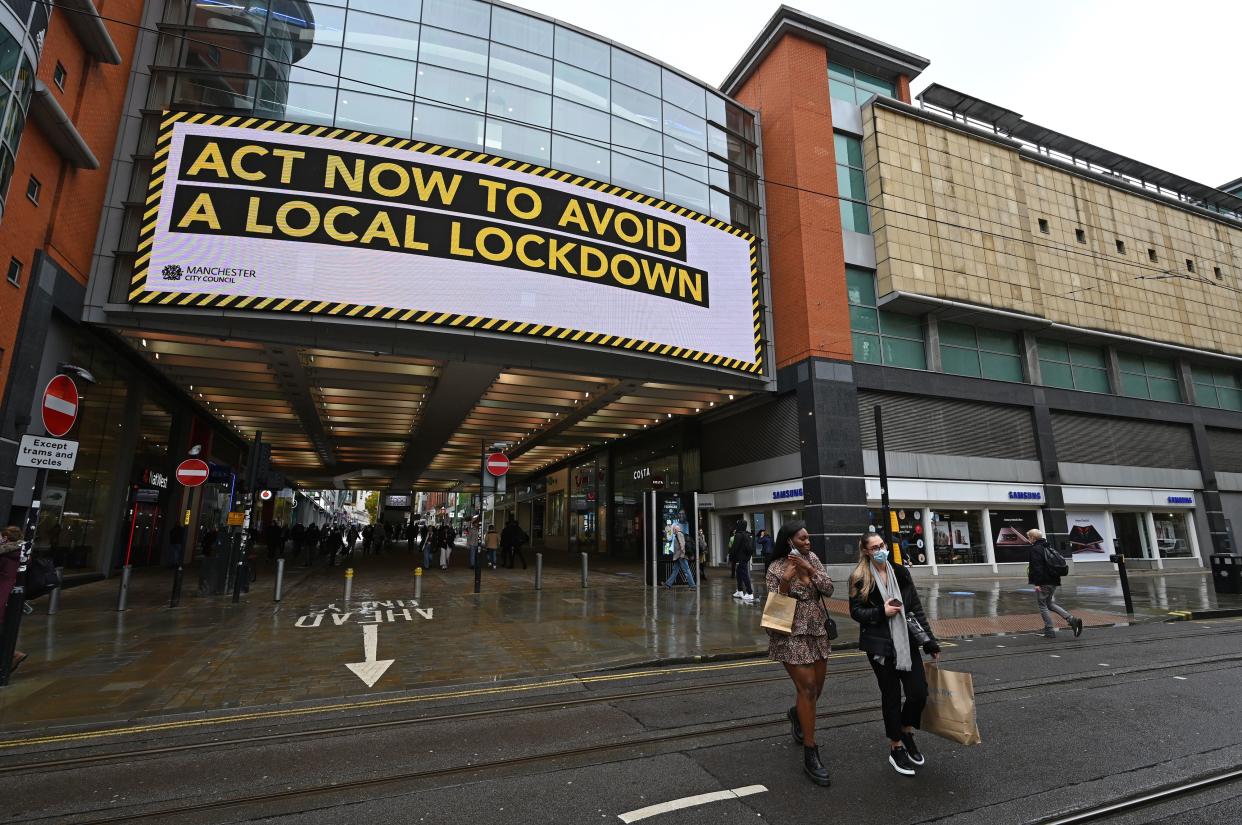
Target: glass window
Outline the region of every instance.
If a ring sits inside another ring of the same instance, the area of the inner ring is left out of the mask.
[[[714,123],[723,125],[726,121],[727,116],[726,113],[729,103],[724,99],[714,94],[708,93],[706,98],[707,106],[706,116],[708,120]]]
[[[605,181],[609,180],[609,171],[610,151],[604,146],[571,139],[554,133],[552,147],[552,161],[551,165],[555,168],[588,176],[597,180]]]
[[[982,512],[975,510],[938,510],[931,513],[933,525],[933,544],[937,564],[977,564],[986,563],[986,548],[984,542]]]
[[[444,108],[419,101],[415,107],[413,127],[413,136],[425,140],[462,148],[477,149],[484,145],[484,121],[483,116],[457,110]]]
[[[422,62],[479,75],[486,75],[488,62],[488,42],[485,40],[429,27],[423,27],[422,38],[419,48],[419,58]]]
[[[618,148],[626,147],[637,151],[637,157],[651,164],[661,165],[663,137],[659,132],[639,126],[629,121],[613,117],[611,127],[611,141]]]
[[[517,86],[492,81],[489,86],[488,103],[487,109],[489,114],[545,128],[551,126],[551,108],[552,98],[548,95]]]
[[[667,101],[701,118],[706,115],[705,100],[705,90],[695,83],[667,69],[662,69],[662,98]]]
[[[1176,376],[1176,367],[1170,359],[1163,359],[1130,353],[1118,352],[1118,360],[1121,372],[1122,394],[1133,397],[1148,398],[1155,400],[1178,402],[1182,400]]]
[[[1191,370],[1195,387],[1196,404],[1202,406],[1233,410],[1242,410],[1242,386],[1235,372],[1227,370],[1196,366]]]
[[[338,92],[336,88],[303,84],[289,84],[281,86],[278,90],[269,89],[266,84],[261,83],[259,89],[260,94],[256,100],[256,114],[303,123],[322,125],[335,125],[335,111]]]
[[[875,305],[877,296],[874,273],[847,266],[847,298],[849,303],[854,356],[857,361],[916,369],[926,369],[926,356],[922,319],[878,310]]]
[[[548,131],[490,119],[487,124],[486,141],[487,149],[511,158],[536,163],[543,166],[550,166],[550,135]]]
[[[661,90],[661,70],[658,65],[617,47],[613,47],[611,76],[616,80],[659,97]]]
[[[1041,381],[1043,385],[1083,391],[1105,393],[1110,392],[1105,351],[1101,348],[1040,338],[1037,342]]]
[[[492,43],[490,53],[490,64],[489,75],[495,79],[527,87],[541,92],[550,93],[552,89],[552,63],[550,59],[499,44]]]
[[[662,108],[663,114],[663,130],[665,134],[706,151],[707,146],[706,137],[706,122],[702,117],[696,116],[665,101]]]
[[[4,29],[0,27],[0,79],[9,83],[13,82],[14,74],[21,58],[21,47],[17,40]]]
[[[348,16],[344,41],[346,47],[370,53],[410,60],[418,60],[419,25],[407,21],[361,13],[351,10]],[[365,79],[385,84],[383,75],[374,75]],[[316,43],[308,52],[308,57],[314,53],[320,44]]]
[[[609,81],[605,78],[556,60],[554,64],[554,92],[557,96],[607,111],[609,103]]]
[[[862,154],[861,142],[857,138],[839,133],[834,133],[834,144],[840,213],[843,229],[866,234],[871,232],[870,227]]]
[[[709,189],[706,183],[694,180],[666,169],[665,174],[665,197],[669,200],[697,211],[706,212],[710,209]]]
[[[341,72],[341,49],[333,47],[316,45],[292,66],[282,65],[288,61],[283,58],[276,62],[265,62],[264,73],[267,74],[270,68],[272,77],[282,77],[287,70],[289,80],[296,82],[306,82],[315,85],[332,85]]]
[[[1007,381],[1022,381],[1024,374],[1017,335],[1009,332],[977,328],[967,325],[948,322],[942,322],[939,326],[942,368],[945,373]]]
[[[611,111],[615,115],[653,129],[660,129],[662,124],[661,102],[658,98],[630,88],[613,80],[611,86],[612,96]]]
[[[419,18],[421,11],[421,0],[349,0],[349,9],[351,13],[358,11],[387,15],[391,17],[415,20]]]
[[[345,27],[346,11],[342,7],[320,3],[305,3],[309,19],[305,20],[288,13],[269,16],[267,27],[267,36],[301,41],[312,40],[315,46],[323,44],[337,46],[342,46]],[[212,28],[227,28],[236,26],[235,22],[223,22],[210,4],[196,3],[196,9],[204,9],[201,14],[196,11],[194,24]],[[260,8],[259,15],[265,14],[265,9]],[[310,36],[306,36],[309,28]]]
[[[659,166],[620,152],[613,152],[611,159],[611,182],[635,191],[657,196],[663,196],[663,169]]]
[[[422,22],[442,28],[484,38],[488,36],[490,28],[490,4],[473,0],[423,0]]]
[[[1157,549],[1162,558],[1190,557],[1192,553],[1187,530],[1187,515],[1183,513],[1153,513]]]
[[[610,119],[607,113],[557,98],[553,106],[553,129],[559,132],[597,140],[606,145],[610,139]]]
[[[400,137],[408,137],[411,132],[413,101],[375,95],[342,88],[339,93],[336,114],[336,126],[375,132]]]
[[[479,111],[484,110],[485,82],[484,78],[446,69],[423,64],[418,67],[418,75],[416,91],[419,98]]]
[[[830,96],[859,106],[873,95],[896,97],[895,83],[840,64],[829,62],[829,78]]]
[[[492,10],[492,39],[528,51],[546,55],[551,54],[553,46],[553,27],[552,23],[509,9],[497,6]]]
[[[376,54],[346,49],[343,54],[341,64],[341,85],[372,93],[405,92],[412,96],[415,91],[415,81],[418,68],[416,63]],[[383,78],[381,89],[371,84],[377,78]]]
[[[599,75],[608,76],[610,69],[610,54],[611,48],[608,44],[567,28],[557,26],[555,30],[554,54],[557,60],[581,67]]]

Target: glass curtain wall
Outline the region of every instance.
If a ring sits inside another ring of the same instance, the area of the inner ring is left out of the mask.
[[[0,213],[6,199],[14,168],[15,161],[34,89],[36,67],[29,58],[27,50],[23,48],[21,32],[13,32],[4,26],[0,26]],[[41,52],[53,4],[13,0],[2,0],[24,30],[36,56]]]
[[[752,230],[758,229],[757,151],[753,115],[716,92],[639,55],[549,20],[477,0],[261,0],[241,5],[174,0],[167,5],[148,106],[249,112],[267,117],[367,131],[488,152],[572,172],[662,198]]]

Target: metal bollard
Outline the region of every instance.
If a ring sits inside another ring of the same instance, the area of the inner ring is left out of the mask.
[[[120,584],[120,589],[118,597],[117,611],[120,612],[126,610],[127,598],[131,572],[131,566],[126,564],[123,568]]]
[[[175,571],[173,586],[169,607],[174,608],[179,606],[182,591],[184,571],[182,565],[178,564]]]
[[[353,568],[347,568],[345,574],[344,601],[347,602],[351,601],[353,577]]]
[[[582,587],[585,588],[588,586],[588,554],[584,552],[580,554],[581,556],[581,575]]]
[[[477,594],[481,592],[481,581],[483,558],[483,553],[481,549],[477,549],[475,553],[474,578],[474,593]]]
[[[538,591],[542,590],[543,576],[543,553],[535,553],[535,589]]]
[[[280,602],[282,598],[283,582],[285,559],[282,557],[277,560],[277,565],[274,588],[274,602]]]
[[[415,585],[414,598],[415,602],[421,604],[422,596],[423,568],[419,567],[415,571]]]
[[[1109,558],[1111,562],[1117,565],[1118,574],[1120,579],[1125,606],[1127,614],[1133,615],[1134,611],[1125,558],[1122,554],[1112,554]]]
[[[58,586],[53,589],[49,595],[48,609],[47,611],[48,615],[53,615],[59,612],[59,606],[62,586]],[[63,582],[63,567],[55,567],[58,579]]]

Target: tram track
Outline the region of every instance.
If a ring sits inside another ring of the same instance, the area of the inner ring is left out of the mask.
[[[0,765],[0,775],[61,770],[94,765],[186,753],[362,733],[390,729],[522,714],[620,702],[665,698],[682,695],[786,682],[789,678],[783,673],[750,678],[714,680],[670,687],[592,693],[587,696],[560,697],[544,701],[453,712],[319,726],[296,730],[276,731],[200,741],[19,762]],[[1175,636],[1159,635],[1076,644],[1065,651],[1081,651],[1208,636],[1235,635],[1242,633],[1242,627],[1235,630],[1179,634]],[[1003,653],[992,652],[953,657],[946,661],[956,667],[962,664],[1048,653],[1047,648],[1013,648]],[[872,673],[869,665],[830,669],[829,679]],[[98,748],[99,742],[78,741],[73,749]],[[224,720],[211,720],[225,726],[230,720]],[[653,676],[661,675],[658,670],[649,672]],[[90,731],[83,734],[89,741]]]
[[[600,763],[594,758],[633,752],[633,756],[621,755],[611,761],[650,756],[669,745],[697,743],[687,749],[706,746],[711,739],[786,727],[789,721],[783,716],[730,721],[693,730],[677,729],[610,743],[567,748],[485,761],[336,782],[328,785],[302,787],[141,811],[133,811],[92,819],[70,814],[81,825],[106,825],[110,823],[146,821],[174,821],[181,817],[250,806],[264,806],[342,793],[363,793],[396,785],[409,784],[518,769],[543,764],[572,763],[579,767]],[[977,700],[1017,691],[1037,691],[1103,680],[1142,677],[1163,671],[1199,667],[1202,672],[1235,668],[1242,662],[1242,654],[1116,668],[1102,672],[1083,672],[976,688]],[[837,708],[817,714],[817,720],[829,722],[820,729],[827,730],[872,722],[880,717],[874,701]],[[26,821],[67,821],[65,813]],[[640,698],[651,691],[624,695],[628,698]],[[1060,825],[1091,819],[1056,821]],[[566,703],[547,703],[549,707],[560,707]],[[996,655],[975,658],[1004,658]],[[479,712],[468,716],[487,715]],[[141,751],[144,756],[154,751]]]
[[[1203,793],[1228,785],[1242,781],[1242,768],[1232,768],[1227,770],[1200,775],[1191,779],[1144,791],[1101,805],[1088,806],[1068,814],[1063,814],[1053,818],[1041,820],[1035,825],[1081,825],[1092,822],[1099,822],[1118,817],[1122,817],[1141,810],[1189,796]]]

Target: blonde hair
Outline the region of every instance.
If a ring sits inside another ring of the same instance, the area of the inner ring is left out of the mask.
[[[1044,538],[1044,533],[1037,528],[1033,528],[1027,531],[1026,536],[1030,541],[1035,541]]]
[[[881,537],[878,533],[869,532],[862,535],[859,541],[859,559],[848,580],[849,589],[852,593],[857,586],[860,597],[864,600],[868,599],[875,586],[875,577],[866,552],[867,545],[872,537]]]

